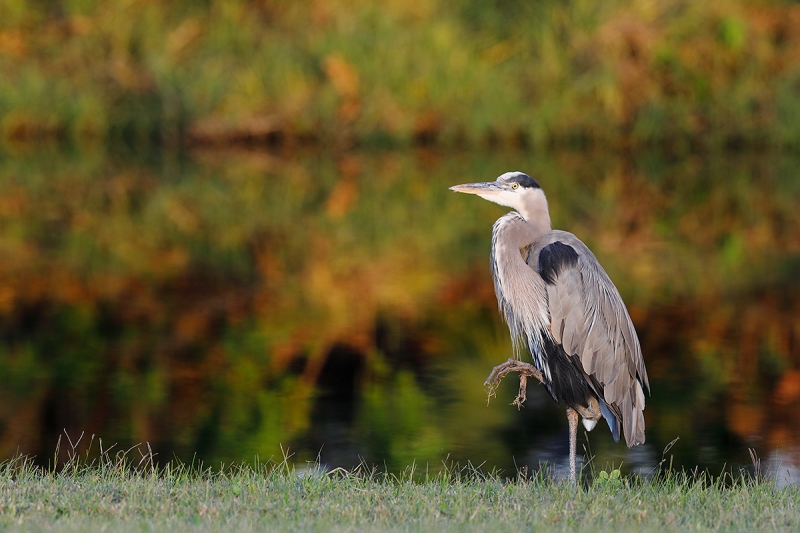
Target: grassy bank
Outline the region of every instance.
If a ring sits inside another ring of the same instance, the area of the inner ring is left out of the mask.
[[[119,0],[113,2],[58,0],[39,2],[9,0],[0,7],[0,139],[6,142],[68,140],[83,143],[120,139],[130,142],[213,144],[323,143],[344,146],[360,145],[595,144],[623,147],[657,144],[680,148],[756,145],[786,146],[800,144],[800,6],[778,1],[715,0],[706,2],[592,1],[496,2],[423,0],[419,2],[324,1],[266,2]]]
[[[239,467],[214,472],[169,464],[154,472],[145,453],[140,464],[110,459],[107,453],[104,460],[92,463],[70,462],[58,474],[34,468],[20,459],[0,465],[0,528],[11,531],[71,531],[88,530],[135,531],[360,531],[572,531],[649,530],[770,531],[795,530],[800,519],[800,493],[795,486],[784,490],[748,477],[713,479],[709,476],[663,473],[649,481],[638,478],[608,478],[578,490],[543,476],[510,482],[469,469],[445,468],[433,476],[409,469],[398,477],[358,471],[350,473],[339,470],[325,473],[315,467],[298,472],[282,463]]]

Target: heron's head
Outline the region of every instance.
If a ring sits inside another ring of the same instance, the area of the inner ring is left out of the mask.
[[[449,188],[454,191],[466,193],[475,194],[486,200],[515,209],[528,221],[546,214],[549,224],[549,215],[545,196],[537,181],[526,174],[518,171],[503,173],[496,181],[457,185]]]

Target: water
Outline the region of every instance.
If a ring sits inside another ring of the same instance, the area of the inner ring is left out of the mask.
[[[578,442],[595,467],[653,474],[660,463],[691,469],[751,468],[750,447],[762,458],[762,467],[782,483],[797,483],[800,463],[800,416],[793,407],[800,398],[800,179],[800,159],[777,154],[688,155],[491,152],[449,153],[427,152],[207,152],[190,154],[84,151],[3,153],[0,177],[0,457],[28,453],[44,464],[53,457],[59,434],[120,447],[148,441],[160,460],[199,460],[208,465],[281,457],[287,450],[296,464],[318,460],[328,467],[352,467],[362,462],[397,472],[409,465],[437,470],[443,461],[477,465],[509,475],[546,466],[562,476],[567,462],[567,418],[538,385],[531,385],[524,409],[511,407],[517,381],[510,375],[488,404],[482,383],[492,368],[512,354],[508,332],[498,315],[488,265],[490,226],[505,208],[446,190],[452,184],[491,179],[509,169],[535,174],[548,196],[554,227],[577,233],[593,250],[619,288],[639,332],[652,388],[646,409],[647,443],[631,450],[613,442],[604,422]]]

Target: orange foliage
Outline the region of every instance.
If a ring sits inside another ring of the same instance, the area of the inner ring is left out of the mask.
[[[775,400],[778,404],[785,405],[792,405],[796,406],[800,401],[800,370],[790,370],[783,375],[778,383],[775,393]]]

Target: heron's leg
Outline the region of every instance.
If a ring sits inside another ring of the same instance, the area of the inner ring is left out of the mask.
[[[567,410],[567,414],[569,425],[569,441],[570,455],[569,459],[570,463],[570,470],[569,479],[571,485],[577,485],[576,466],[576,441],[579,416],[578,412],[574,409],[568,406]]]
[[[520,384],[519,391],[517,396],[512,404],[520,408],[526,399],[526,393],[527,377],[533,377],[543,383],[544,381],[541,373],[534,365],[510,358],[505,363],[495,366],[483,385],[489,387],[489,397],[494,396],[494,391],[501,379],[511,372],[520,372]]]

